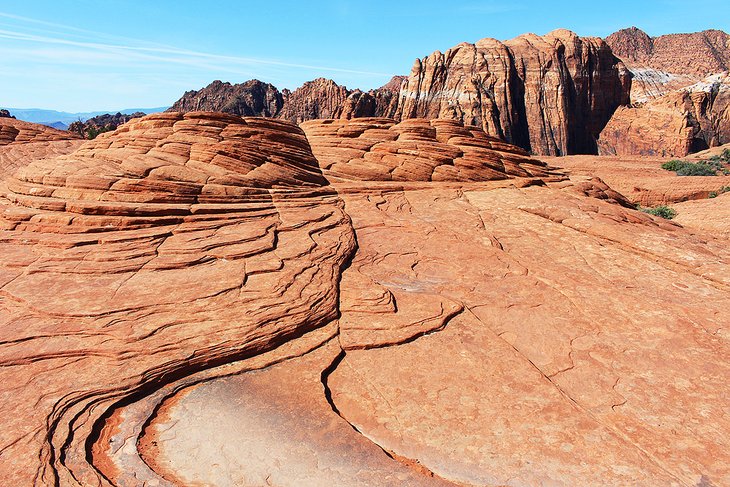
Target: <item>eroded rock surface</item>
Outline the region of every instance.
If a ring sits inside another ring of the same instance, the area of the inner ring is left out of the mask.
[[[730,177],[719,173],[715,176],[679,176],[674,172],[663,169],[660,166],[671,158],[635,156],[570,156],[559,158],[545,158],[547,162],[564,170],[572,176],[599,177],[612,189],[617,191],[633,203],[648,207],[670,204],[690,200],[707,199],[710,193],[719,191],[723,186],[730,186]]]
[[[23,144],[33,142],[44,142],[66,140],[78,139],[79,137],[73,134],[43,125],[17,120],[14,118],[0,117],[0,146],[4,146],[12,144]]]
[[[684,34],[670,34],[652,38],[636,27],[626,28],[607,36],[606,41],[615,55],[621,59],[632,73],[631,99],[633,103],[642,103],[661,96],[670,92],[696,83],[709,75],[730,70],[730,35],[722,31],[713,30]]]
[[[300,129],[284,122],[205,113],[154,115],[133,121],[112,134],[99,137],[68,156],[33,162],[7,181],[9,190],[0,212],[3,259],[0,269],[0,322],[3,393],[0,406],[7,416],[1,436],[0,476],[4,485],[108,485],[108,476],[91,462],[90,448],[105,416],[117,402],[152,392],[172,380],[212,366],[255,355],[336,318],[339,271],[355,249],[354,237],[341,201],[327,185]]]
[[[136,120],[61,157],[32,162],[9,179],[1,210],[0,325],[3,393],[0,404],[8,419],[1,434],[0,479],[7,485],[414,485],[723,485],[730,482],[730,422],[724,385],[730,378],[726,309],[730,303],[730,253],[725,240],[632,210],[623,196],[593,175],[565,175],[519,150],[453,121],[412,120],[399,124],[383,119],[311,122],[302,130],[288,122],[205,113],[169,113]]]

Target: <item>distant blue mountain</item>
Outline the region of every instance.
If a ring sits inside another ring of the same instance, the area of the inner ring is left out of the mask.
[[[168,107],[142,108],[133,108],[120,110],[108,111],[80,112],[74,113],[43,109],[32,108],[28,109],[5,107],[0,107],[9,110],[11,114],[20,120],[47,125],[58,128],[68,125],[78,120],[85,121],[90,118],[105,114],[114,114],[118,112],[124,114],[131,114],[137,112],[143,112],[147,114],[156,113],[165,111]]]

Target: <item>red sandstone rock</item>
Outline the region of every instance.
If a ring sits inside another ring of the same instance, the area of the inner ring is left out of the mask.
[[[393,120],[378,118],[347,120],[318,120],[306,122],[301,125],[326,176],[331,179],[371,181],[483,181],[506,178],[510,176],[531,177],[544,177],[550,174],[549,168],[543,163],[529,157],[525,151],[486,134],[479,127],[467,127],[455,120],[430,120],[412,119],[397,123]]]
[[[730,70],[730,35],[720,30],[710,30],[687,34],[671,34],[652,38],[636,27],[621,30],[607,37],[606,41],[616,56],[622,59],[633,75],[632,86],[632,102],[645,102],[675,90],[683,88],[698,82],[709,75]]]
[[[730,75],[725,73],[711,76],[701,82],[684,89],[673,92],[639,106],[619,108],[601,133],[598,143],[599,153],[610,155],[652,155],[682,157],[688,154],[730,142]]]
[[[41,142],[80,139],[77,135],[62,131],[43,125],[27,122],[6,117],[0,117],[0,146],[4,146],[10,144],[17,144],[33,142]]]
[[[0,322],[3,395],[0,406],[6,417],[1,435],[0,477],[4,485],[54,484],[71,485],[108,484],[86,452],[106,414],[122,398],[148,393],[180,376],[259,353],[335,319],[337,310],[337,285],[340,269],[354,249],[354,237],[341,203],[322,176],[304,135],[297,127],[284,122],[202,113],[171,113],[144,117],[91,141],[71,155],[31,163],[8,182],[7,204],[0,205],[0,219],[3,260],[0,266]]]
[[[342,276],[338,343],[342,354],[322,372],[323,392],[330,392],[333,409],[365,436],[403,463],[458,485],[578,485],[725,483],[728,478],[727,439],[730,423],[724,413],[723,384],[729,376],[723,312],[728,303],[728,249],[724,243],[695,236],[678,226],[617,205],[578,194],[569,187],[496,187],[503,182],[467,183],[451,190],[442,184],[399,190],[371,184],[342,195],[358,238],[358,253]],[[247,384],[266,380],[259,374],[203,383],[166,399],[164,417],[154,418],[148,428],[168,472],[177,472],[182,478],[216,484],[216,448],[200,446],[202,466],[182,453],[207,435],[224,435],[245,423],[247,432],[274,428],[304,414],[281,411],[275,399],[262,415],[257,407],[228,407],[229,387],[240,393],[241,404],[257,403],[259,394]],[[267,461],[241,462],[258,436],[254,435],[239,448],[225,441],[226,476],[285,478],[293,468],[289,462],[259,470]],[[331,351],[326,347],[279,370],[263,372],[275,383],[303,384],[286,390],[309,391],[312,362]],[[293,411],[310,411],[314,400],[288,395],[286,402]],[[286,441],[274,441],[270,454],[279,459]],[[305,444],[318,441],[329,430],[319,430]]]
[[[682,177],[661,168],[662,163],[667,162],[669,158],[631,156],[612,157],[604,156],[572,156],[559,158],[545,158],[548,163],[563,170],[572,177],[598,177],[612,189],[617,191],[633,203],[646,207],[651,207],[698,199],[706,199],[710,193],[730,184],[730,176],[723,175]]]
[[[306,123],[303,130],[287,122],[208,113],[168,113],[138,119],[63,156],[32,162],[7,181],[6,198],[0,204],[0,352],[4,427],[0,434],[0,480],[3,485],[323,485],[438,485],[579,484],[722,485],[730,482],[729,429],[724,385],[730,378],[725,312],[730,302],[730,252],[725,241],[621,206],[622,197],[596,178],[566,178],[514,147],[453,121],[363,119]],[[399,174],[397,182],[377,176],[385,171]]]
[[[443,53],[438,52],[415,62],[407,84],[402,91],[399,106],[399,118],[452,118],[481,127],[489,134],[542,155],[562,155],[574,153],[596,153],[595,140],[617,106],[628,102],[629,77],[622,64],[613,56],[609,47],[599,38],[581,38],[566,30],[559,30],[542,37],[528,34],[503,43],[494,39],[483,39],[474,44],[463,43]],[[556,96],[545,97],[546,92]]]

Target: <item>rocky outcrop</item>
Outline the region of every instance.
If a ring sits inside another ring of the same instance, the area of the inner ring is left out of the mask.
[[[595,153],[598,135],[617,107],[628,102],[629,76],[618,59],[614,57],[608,45],[599,38],[581,38],[569,31],[559,30],[542,37],[530,34],[503,43],[494,39],[484,39],[474,44],[463,43],[443,53],[437,52],[415,63],[407,83],[400,96],[399,116],[403,119],[416,117],[431,118],[455,118],[467,124],[480,126],[488,133],[538,154],[561,155],[576,153]]]
[[[23,121],[12,118],[2,117],[0,120],[0,146],[12,144],[23,144],[33,142],[41,142],[67,140],[78,139],[77,135],[64,131],[59,130],[43,125]]]
[[[390,181],[484,181],[507,178],[511,176],[530,177],[547,177],[550,171],[545,164],[531,158],[525,151],[486,134],[479,127],[466,127],[459,121],[446,119],[436,120],[411,119],[397,123],[393,120],[380,118],[365,118],[349,120],[318,120],[306,122],[301,124],[326,177],[331,180]]]
[[[283,95],[285,102],[283,108],[278,117],[298,124],[306,120],[321,119],[350,118],[368,116],[373,116],[375,109],[375,99],[370,95],[359,90],[352,91],[343,86],[338,85],[330,79],[320,78],[307,82],[293,92],[284,89]]]
[[[606,39],[614,54],[622,60],[633,74],[631,97],[633,103],[645,102],[670,92],[698,82],[710,75],[730,70],[730,35],[720,30],[710,30],[687,34],[671,34],[652,38],[635,26],[610,35]]]
[[[101,133],[108,132],[115,130],[120,126],[135,118],[139,118],[147,115],[142,112],[136,112],[129,114],[118,113],[114,114],[105,114],[90,118],[83,122],[79,121],[71,123],[68,127],[68,131],[72,132],[86,139],[93,139]]]
[[[281,92],[272,85],[253,80],[234,85],[217,81],[198,91],[189,91],[167,111],[172,112],[185,112],[199,110],[215,111],[237,115],[270,117],[282,119],[295,123],[314,119],[376,117],[393,117],[397,112],[398,94],[403,77],[396,76],[383,87],[365,92],[358,90],[350,90],[329,79],[320,78],[307,82],[293,92],[285,89]]]
[[[730,75],[724,73],[711,76],[692,86],[678,90],[637,106],[619,108],[601,134],[598,144],[600,153],[610,155],[650,155],[683,157],[688,154],[730,142]]]
[[[18,169],[27,165],[36,160],[50,158],[70,153],[77,149],[84,141],[72,138],[68,140],[59,140],[44,142],[15,143],[3,146],[0,146],[0,186],[4,185],[2,180],[11,175]]]
[[[209,85],[197,91],[193,90],[187,92],[166,111],[170,112],[212,111],[244,116],[253,116],[274,117],[278,115],[283,106],[284,100],[281,93],[275,86],[253,79],[240,84],[233,84],[216,80]]]

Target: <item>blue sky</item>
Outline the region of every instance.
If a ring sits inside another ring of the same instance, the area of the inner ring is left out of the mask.
[[[730,30],[730,3],[726,0],[700,0],[690,3],[685,0],[614,0],[610,2],[524,0],[510,1],[474,0],[462,1],[353,1],[347,0],[303,1],[189,1],[87,0],[59,1],[35,0],[31,2],[0,2],[0,106],[81,111],[163,106],[173,103],[185,90],[201,88],[216,78],[237,83],[254,77],[290,90],[320,75],[352,88],[368,89],[382,85],[394,74],[408,74],[415,59],[437,50],[444,50],[463,41],[473,42],[484,37],[508,39],[526,32],[544,34],[557,28],[568,28],[582,35],[606,36],[617,29],[635,25],[654,35],[676,32],[690,32],[712,28]]]

